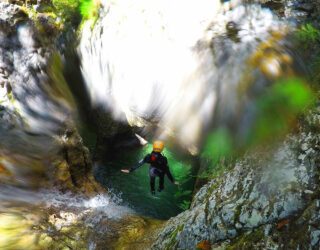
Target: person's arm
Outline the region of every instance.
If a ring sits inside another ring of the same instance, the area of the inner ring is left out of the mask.
[[[129,169],[129,172],[132,172],[141,167],[145,162],[145,158],[143,159],[142,159],[134,166]]]
[[[165,163],[165,172],[168,178],[171,182],[175,184],[175,182],[174,178],[171,173],[168,165],[167,159],[168,158],[164,157]]]
[[[167,173],[168,178],[172,183],[176,185],[180,185],[180,184],[177,180],[176,182],[170,171],[169,166],[167,169],[166,175]]]
[[[166,173],[168,178],[171,182],[175,184],[175,181],[169,169],[169,167],[167,167],[167,172]]]
[[[143,165],[143,164],[148,162],[148,159],[149,155],[148,155],[143,159],[142,159],[134,166],[129,169],[121,169],[122,172],[126,173],[130,173],[134,171]]]

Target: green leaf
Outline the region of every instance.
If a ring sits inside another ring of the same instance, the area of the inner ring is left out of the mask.
[[[305,24],[300,27],[296,33],[296,37],[301,44],[305,47],[308,47],[315,43],[320,37],[320,31],[311,24]]]

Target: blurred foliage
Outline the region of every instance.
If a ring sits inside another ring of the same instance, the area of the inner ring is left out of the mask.
[[[296,33],[296,37],[301,44],[301,45],[305,47],[309,47],[319,41],[320,37],[320,31],[311,24],[305,24],[301,26]]]
[[[169,164],[170,164],[170,169],[175,179],[175,180],[179,182],[178,190],[175,192],[174,196],[178,201],[178,207],[183,210],[185,210],[189,209],[191,202],[192,192],[193,191],[189,190],[190,186],[190,182],[192,182],[192,165],[190,164],[186,164],[186,162],[182,162],[175,158],[173,154],[166,148],[165,147],[164,152],[163,152],[165,156],[167,156]]]
[[[203,149],[201,157],[208,161],[205,165],[207,166],[206,170],[200,174],[199,178],[207,178],[211,179],[217,177],[232,165],[232,158],[242,150],[246,150],[249,146],[259,145],[267,143],[271,143],[287,133],[290,129],[296,125],[297,117],[314,104],[316,98],[313,92],[307,84],[302,80],[298,78],[287,78],[278,81],[271,86],[261,97],[257,98],[253,105],[256,109],[255,114],[255,119],[249,129],[250,133],[245,138],[240,141],[231,140],[238,137],[231,130],[226,128],[218,128],[209,135]]]
[[[319,51],[315,58],[313,62],[311,64],[311,69],[312,73],[310,81],[316,85],[316,86],[320,87],[320,56]]]
[[[228,156],[231,154],[233,147],[232,139],[230,134],[228,130],[225,128],[220,128],[208,135],[204,148],[202,155],[202,157],[205,157],[210,159],[216,162],[222,157]]]
[[[179,208],[180,208],[184,211],[189,209],[191,204],[191,201],[189,200],[184,200],[179,204]]]
[[[83,18],[83,19],[88,20],[90,19],[96,21],[96,20],[98,17],[100,4],[101,4],[99,0],[80,0],[80,12]]]
[[[227,162],[231,161],[233,154],[235,150],[234,145],[231,134],[226,128],[219,128],[214,131],[208,135],[205,145],[202,152],[201,157],[207,161],[207,168],[202,172],[198,176],[198,178],[205,179],[212,179],[218,176],[224,172],[227,168]]]
[[[308,23],[308,24],[303,25],[299,28],[295,34],[295,38],[298,44],[298,47],[303,48],[300,52],[305,58],[309,62],[305,66],[309,69],[311,74],[308,77],[309,82],[319,87],[320,85],[320,48],[320,30],[312,24]]]
[[[31,231],[32,227],[32,220],[28,220],[23,216],[18,213],[0,213],[0,249],[12,250],[17,249],[37,249],[35,245],[36,239],[36,235]]]
[[[185,196],[185,195],[189,195],[193,193],[192,192],[191,190],[179,190],[179,191],[175,193],[175,197],[179,198]]]
[[[52,17],[55,23],[53,24],[58,28],[63,27],[71,23],[76,26],[81,22],[81,18],[84,21],[89,20],[94,24],[98,18],[99,10],[101,5],[100,0],[52,0],[50,4],[42,3],[40,7],[41,11],[39,12],[32,7],[32,5],[26,3],[23,7],[24,11],[28,16],[36,21],[39,13],[48,17]]]
[[[184,190],[180,188],[179,189],[175,194],[174,196],[180,201],[178,205],[180,209],[185,210],[189,209],[191,202],[190,198],[192,195],[192,191],[190,190]]]
[[[70,21],[80,19],[80,13],[83,21],[89,20],[94,24],[98,17],[99,11],[99,9],[101,4],[99,0],[54,0],[52,1],[53,5],[62,18],[63,18],[67,21]]]
[[[314,100],[314,96],[310,88],[301,80],[297,78],[293,78],[289,79],[286,79],[279,81],[272,86],[265,95],[258,99],[256,105],[258,114],[252,132],[249,136],[249,143],[257,144],[263,142],[272,140],[286,133],[290,127],[295,121],[296,116],[312,104]]]
[[[78,18],[78,11],[80,4],[79,0],[52,0],[52,3],[54,7],[58,13],[64,20],[68,21],[72,21],[73,19]]]
[[[207,163],[207,168],[198,175],[197,177],[201,179],[214,179],[221,175],[224,172],[229,170],[233,167],[234,163],[234,161],[232,157],[224,158],[226,157],[222,157],[217,161],[209,161],[208,165]]]

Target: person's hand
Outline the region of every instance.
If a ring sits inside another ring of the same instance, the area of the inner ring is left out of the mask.
[[[121,169],[121,172],[126,173],[130,173],[130,170],[128,169]]]

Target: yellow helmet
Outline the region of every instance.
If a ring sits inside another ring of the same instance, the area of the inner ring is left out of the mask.
[[[156,152],[160,152],[158,153],[162,152],[163,148],[164,150],[164,142],[160,141],[154,141],[153,144],[153,151]]]

